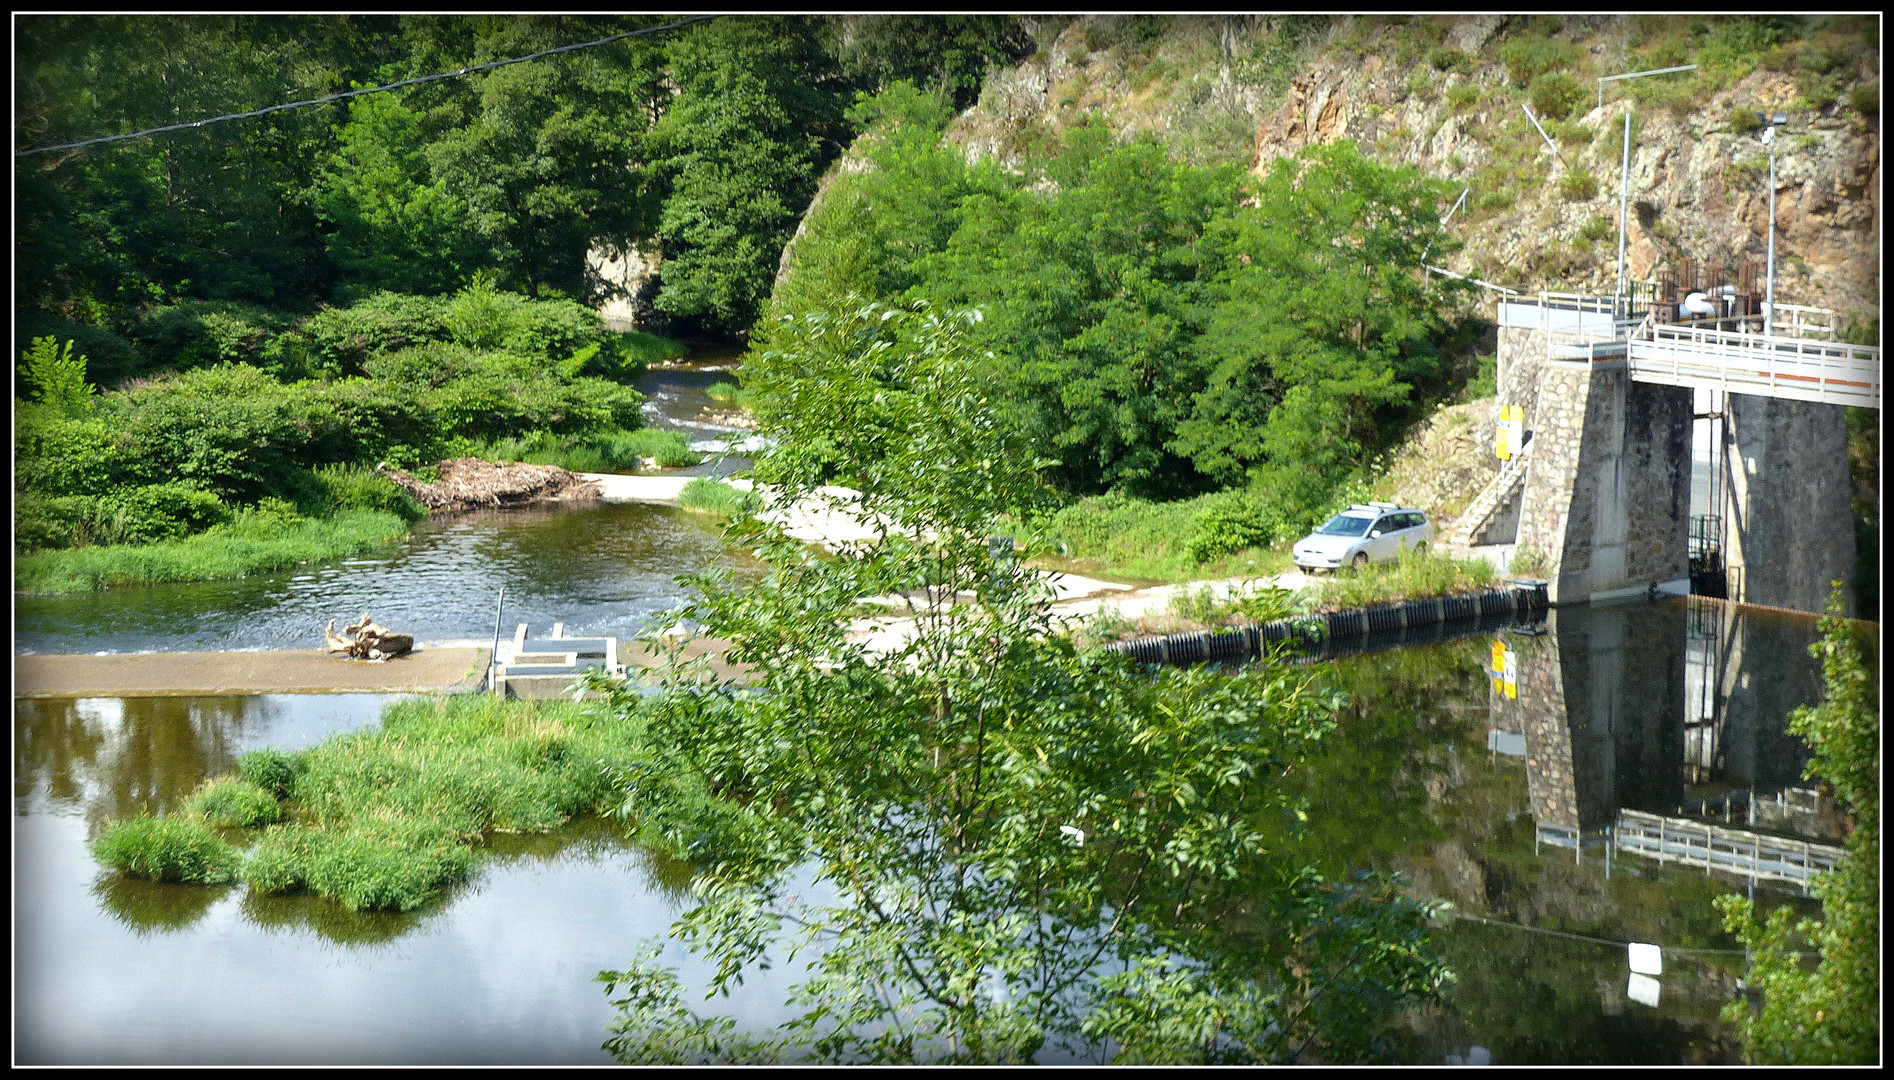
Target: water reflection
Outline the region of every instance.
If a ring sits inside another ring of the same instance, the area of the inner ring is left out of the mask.
[[[626,942],[663,931],[686,905],[690,868],[634,847],[606,822],[575,822],[550,836],[494,837],[480,875],[415,913],[355,913],[311,897],[252,897],[239,887],[209,888],[125,880],[101,873],[85,846],[98,821],[139,809],[172,810],[207,776],[229,771],[236,755],[262,745],[296,749],[376,722],[389,697],[380,695],[294,695],[277,697],[36,700],[15,702],[15,1053],[23,1063],[605,1063],[600,1046],[611,1013],[591,975],[621,961]],[[734,998],[767,1025],[780,1009],[782,982],[769,972]],[[705,976],[678,956],[694,983]]]
[[[1818,815],[1771,811],[1776,793],[1797,790],[1808,751],[1784,726],[1788,711],[1821,698],[1819,666],[1806,649],[1820,634],[1814,619],[1693,600],[1553,611],[1542,628],[1334,661],[1331,676],[1354,700],[1306,777],[1316,815],[1312,854],[1334,869],[1364,864],[1404,870],[1424,896],[1447,899],[1485,923],[1457,922],[1436,936],[1459,980],[1439,1003],[1413,1013],[1405,1061],[1442,1062],[1484,1047],[1493,1062],[1737,1062],[1741,1048],[1716,1013],[1733,995],[1743,966],[1740,945],[1725,935],[1711,901],[1724,891],[1753,889],[1765,907],[1786,904],[1813,912],[1798,880],[1767,865],[1770,844],[1821,843]],[[1624,941],[1660,942],[1667,949],[1660,996],[1652,1006],[1627,997]],[[1749,862],[1682,857],[1678,826],[1703,830],[1714,822],[1719,841],[1731,830],[1750,836]],[[1636,831],[1651,820],[1663,828],[1668,848],[1655,847]],[[1754,824],[1745,803],[1753,786]]]

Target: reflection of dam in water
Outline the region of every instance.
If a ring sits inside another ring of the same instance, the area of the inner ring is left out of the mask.
[[[1576,861],[1598,860],[1607,868],[1626,854],[1744,878],[1805,886],[1811,874],[1827,869],[1841,856],[1839,818],[1801,776],[1808,750],[1785,726],[1795,707],[1821,701],[1820,665],[1807,651],[1819,633],[1814,620],[1694,597],[1669,603],[1554,609],[1541,629],[1505,633],[1496,638],[1490,749],[1523,759],[1539,845],[1570,849]],[[1511,687],[1500,678],[1511,668]]]

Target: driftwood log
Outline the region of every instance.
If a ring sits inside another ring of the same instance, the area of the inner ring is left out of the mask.
[[[360,620],[344,627],[341,634],[336,633],[334,619],[330,621],[324,632],[330,652],[341,652],[354,659],[380,660],[403,655],[413,650],[413,635],[394,632],[373,622],[368,612],[364,612]]]
[[[439,481],[428,483],[398,469],[387,469],[384,473],[422,505],[434,511],[453,511],[512,506],[541,501],[589,500],[599,498],[599,487],[558,466],[517,463],[499,464],[475,458],[458,458],[438,463]]]

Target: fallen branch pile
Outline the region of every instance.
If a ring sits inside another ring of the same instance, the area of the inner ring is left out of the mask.
[[[374,623],[368,612],[364,612],[359,621],[343,628],[343,634],[337,634],[333,618],[325,629],[325,638],[331,652],[342,652],[354,659],[380,660],[403,655],[413,650],[414,641],[412,635],[393,632]]]
[[[502,465],[476,458],[458,458],[439,463],[440,481],[428,483],[400,470],[387,469],[386,474],[429,510],[450,511],[521,505],[528,502],[597,499],[599,487],[558,466],[515,463]]]

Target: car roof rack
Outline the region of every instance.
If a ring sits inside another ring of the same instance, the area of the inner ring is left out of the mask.
[[[1381,512],[1404,509],[1396,504],[1384,502],[1370,502],[1370,503],[1350,505],[1349,509],[1353,511],[1360,511]]]

